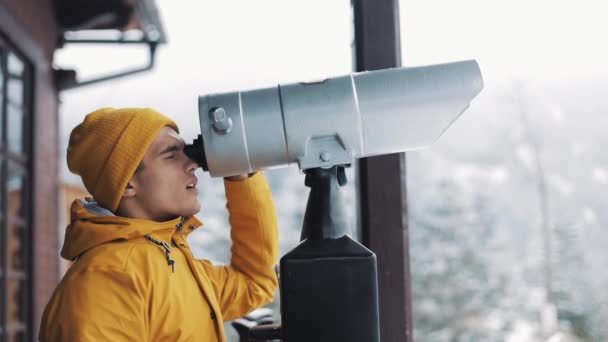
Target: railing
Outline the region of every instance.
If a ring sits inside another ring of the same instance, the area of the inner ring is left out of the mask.
[[[273,314],[273,310],[266,308],[261,308],[255,310],[244,317],[237,319],[232,322],[232,325],[240,336],[240,342],[263,342],[280,341],[281,335],[280,324],[274,324]]]

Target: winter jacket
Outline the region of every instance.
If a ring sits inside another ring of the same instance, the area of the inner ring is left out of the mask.
[[[250,178],[242,181],[225,181],[225,186],[232,242],[232,256],[230,266],[217,266],[206,260],[194,259],[185,237],[202,224],[195,217],[182,218],[160,223],[147,220],[118,217],[104,209],[80,200],[73,202],[71,210],[71,222],[66,231],[65,241],[61,256],[69,260],[76,260],[58,285],[44,311],[40,331],[40,341],[198,341],[225,341],[223,322],[237,318],[272,300],[277,286],[277,280],[273,269],[278,257],[278,239],[276,214],[269,187],[263,173],[259,172]]]

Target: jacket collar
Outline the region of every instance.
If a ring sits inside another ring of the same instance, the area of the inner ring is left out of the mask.
[[[60,255],[65,259],[72,260],[88,250],[101,244],[116,240],[128,240],[142,237],[148,234],[154,233],[159,235],[172,234],[176,232],[186,236],[203,224],[195,217],[180,217],[164,222],[157,222],[149,220],[129,218],[117,216],[107,209],[100,206],[95,201],[85,200],[75,200],[71,207],[71,221],[66,230],[64,245]]]

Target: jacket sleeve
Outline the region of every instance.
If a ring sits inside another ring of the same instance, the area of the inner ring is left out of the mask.
[[[53,295],[44,312],[41,324],[39,338],[41,342],[62,341],[66,342],[111,341],[148,341],[146,322],[141,318],[146,316],[144,295],[139,289],[140,287],[133,276],[120,270],[92,268],[71,273],[64,279]]]
[[[278,258],[278,227],[276,211],[269,186],[265,176],[261,171],[242,181],[225,181],[225,187],[231,228],[232,250],[231,264],[227,266],[216,266],[205,260],[198,260],[203,266],[210,278],[219,301],[223,318],[226,321],[241,317],[251,311],[273,300],[278,283],[274,268]]]

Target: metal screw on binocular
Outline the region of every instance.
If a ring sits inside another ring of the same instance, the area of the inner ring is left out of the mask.
[[[315,82],[284,84],[267,88],[199,96],[199,114],[201,133],[193,143],[185,147],[185,152],[213,177],[222,177],[297,164],[306,177],[305,184],[311,188],[305,214],[300,245],[281,258],[281,327],[268,328],[286,342],[332,341],[369,342],[379,341],[379,314],[375,254],[348,236],[348,225],[341,200],[340,187],[346,183],[344,167],[350,165],[358,158],[408,151],[430,146],[467,109],[471,101],[483,89],[483,82],[477,62],[473,60],[420,67],[388,69],[357,73]]]

